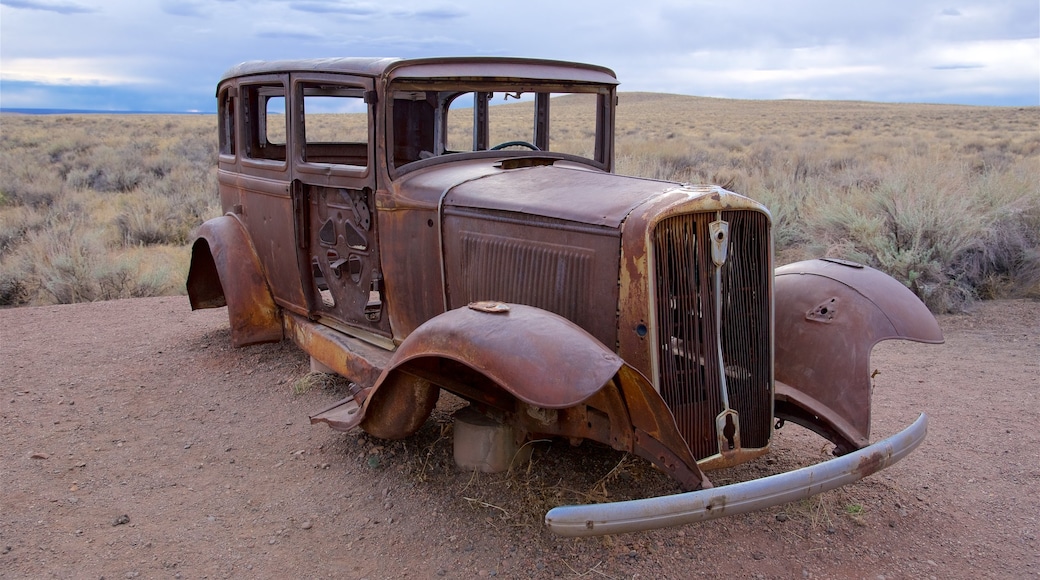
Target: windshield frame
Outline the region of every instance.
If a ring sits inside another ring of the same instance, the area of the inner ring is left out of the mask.
[[[616,99],[616,84],[553,79],[548,80],[484,77],[480,78],[393,78],[386,85],[383,113],[385,118],[386,158],[387,169],[392,179],[416,169],[450,161],[463,159],[531,157],[553,160],[567,160],[609,172],[614,168],[613,134]],[[447,147],[449,110],[456,111],[450,107],[460,98],[481,93],[520,95],[534,103],[531,123],[533,136],[531,144],[549,145],[549,150],[492,150],[488,138],[489,112],[499,105],[480,106],[481,99],[473,99],[473,150],[452,151]],[[553,143],[549,112],[551,99],[544,96],[586,94],[597,95],[588,120],[596,128],[592,140],[592,157],[552,150]],[[424,126],[433,128],[433,135],[416,131],[416,116]]]

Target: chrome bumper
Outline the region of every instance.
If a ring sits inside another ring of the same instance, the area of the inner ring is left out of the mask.
[[[744,513],[810,497],[861,479],[894,464],[912,451],[924,440],[927,430],[927,416],[923,414],[904,430],[865,448],[812,466],[755,480],[720,487],[673,495],[611,503],[556,507],[546,514],[545,523],[552,532],[565,536],[588,536],[624,533],[681,525]]]

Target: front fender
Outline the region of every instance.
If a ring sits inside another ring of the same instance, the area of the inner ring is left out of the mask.
[[[662,468],[689,490],[710,486],[678,430],[668,408],[647,379],[577,325],[553,313],[529,306],[497,303],[480,303],[446,312],[424,323],[403,341],[374,386],[359,398],[350,397],[311,417],[311,422],[326,422],[335,429],[346,430],[358,425],[373,436],[395,439],[409,436],[422,425],[434,407],[440,387],[480,405],[526,432],[577,439],[590,439],[642,456]],[[364,397],[359,410],[356,399]]]
[[[870,352],[875,344],[886,339],[904,339],[930,343],[943,343],[942,333],[934,317],[910,290],[886,274],[862,265],[835,259],[820,259],[795,263],[778,268],[775,273],[775,379],[775,413],[777,418],[793,421],[817,432],[837,445],[836,454],[842,454],[869,445],[871,404]]]
[[[403,341],[365,400],[360,425],[368,432],[379,437],[395,439],[408,436],[424,422],[436,400],[437,384],[471,400],[477,400],[509,412],[514,398],[537,407],[559,409],[577,405],[597,392],[620,368],[623,361],[568,320],[540,309],[512,304],[499,308],[462,307],[436,316],[419,327]],[[581,360],[581,365],[567,363]]]
[[[192,249],[192,257],[186,284],[186,288],[192,309],[215,308],[227,305],[233,345],[237,347],[258,343],[279,341],[283,338],[281,318],[263,274],[260,263],[245,228],[237,218],[230,214],[207,220],[200,228]]]

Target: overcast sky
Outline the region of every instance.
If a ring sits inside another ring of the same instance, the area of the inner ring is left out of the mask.
[[[623,91],[648,91],[749,99],[793,98],[1012,105],[1040,105],[1040,2],[1036,0],[596,0],[382,0],[0,0],[0,103],[1,107],[163,111],[215,111],[214,85],[225,70],[243,60],[346,56],[510,55],[582,61],[611,67],[618,75]]]

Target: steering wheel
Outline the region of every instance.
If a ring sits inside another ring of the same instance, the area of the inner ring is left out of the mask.
[[[515,141],[509,141],[501,143],[490,148],[489,150],[501,150],[506,148],[515,146],[524,147],[528,148],[534,151],[541,151],[538,147],[533,144],[526,141],[517,140]]]

